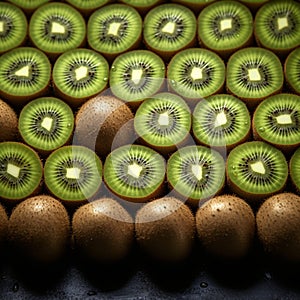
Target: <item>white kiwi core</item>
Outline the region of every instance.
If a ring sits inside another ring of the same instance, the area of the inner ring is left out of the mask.
[[[203,69],[198,67],[193,67],[191,71],[190,77],[191,76],[193,80],[199,80],[203,79]]]
[[[77,81],[81,80],[87,77],[88,73],[88,68],[85,66],[81,66],[75,69],[75,77]]]
[[[289,26],[288,19],[287,17],[279,17],[278,16],[277,21],[278,30],[281,30],[288,27]]]
[[[65,26],[57,22],[52,22],[51,27],[51,33],[56,34],[65,34],[66,30]]]
[[[0,21],[0,31],[1,33],[4,32],[4,22],[2,21]]]
[[[163,26],[162,31],[164,33],[170,34],[170,35],[175,33],[176,28],[176,24],[173,22],[168,22]]]
[[[220,21],[220,27],[221,31],[226,31],[224,30],[232,29],[232,18],[227,18]]]
[[[131,75],[131,80],[132,80],[134,84],[139,84],[143,76],[143,70],[141,69],[133,69]]]
[[[277,123],[280,125],[289,125],[293,124],[293,122],[290,114],[283,114],[276,117],[276,119]]]
[[[119,22],[114,22],[110,24],[109,23],[108,32],[107,31],[108,35],[118,36],[119,34],[119,30],[122,24]]]
[[[250,165],[253,172],[264,175],[266,172],[266,170],[263,163],[264,162],[258,161],[254,163],[253,163]]]
[[[135,178],[139,178],[143,169],[143,167],[142,167],[136,163],[135,162],[133,163],[129,165],[128,164],[127,174]]]
[[[80,177],[81,170],[78,168],[76,167],[72,167],[74,168],[67,168],[66,171],[66,177],[69,179],[79,179]]]
[[[21,169],[21,168],[13,164],[9,163],[7,165],[7,173],[16,178],[19,178],[20,173]]]
[[[53,119],[49,117],[45,117],[41,123],[41,126],[46,129],[46,130],[50,132],[53,124]]]
[[[160,126],[168,126],[170,122],[170,120],[169,116],[167,112],[165,112],[160,114],[159,115],[158,122]]]
[[[252,69],[248,69],[248,76],[250,81],[261,81],[261,79],[262,79],[259,71],[258,68],[250,68]]]
[[[19,69],[15,72],[15,75],[21,77],[29,77],[30,73],[30,67],[31,66],[28,65],[24,66]]]
[[[201,166],[197,164],[193,164],[191,168],[193,175],[198,179],[196,180],[201,180],[203,177],[203,173],[202,166]]]
[[[225,113],[224,112],[223,110],[222,112],[218,113],[215,120],[215,127],[219,127],[224,125],[227,124],[227,117]]]

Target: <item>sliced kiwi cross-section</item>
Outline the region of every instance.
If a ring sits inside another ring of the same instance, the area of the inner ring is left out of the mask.
[[[110,0],[66,0],[66,2],[67,2],[73,6],[78,10],[84,15],[88,15],[89,14],[93,11],[111,2]]]
[[[300,167],[300,148],[298,148],[294,153],[291,158],[289,163],[290,175],[291,180],[298,193],[300,193],[300,171],[299,173]]]
[[[35,10],[40,6],[50,1],[50,0],[15,0],[8,0],[8,1],[17,6],[18,6],[24,10],[29,13]]]
[[[290,53],[286,59],[284,65],[284,71],[286,82],[289,88],[296,93],[300,95],[300,87],[299,83],[300,79],[300,47]]]
[[[48,153],[62,146],[68,142],[73,131],[74,125],[74,116],[70,107],[60,99],[52,97],[42,97],[29,102],[21,111],[19,118],[19,131],[21,136],[26,143],[41,153]]]
[[[150,148],[139,145],[126,145],[113,150],[107,157],[104,166],[104,180],[108,188],[115,194],[121,198],[134,202],[144,202],[160,195],[162,191],[165,177],[165,160],[160,154]]]
[[[40,159],[36,152],[29,147],[21,143],[15,142],[2,142],[0,145],[0,197],[11,202],[22,200],[32,195],[39,190],[43,172],[41,160]]]

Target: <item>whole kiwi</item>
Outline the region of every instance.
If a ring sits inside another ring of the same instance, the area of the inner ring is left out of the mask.
[[[195,220],[190,208],[181,201],[175,198],[166,196],[162,198],[151,201],[138,210],[135,221],[136,237],[138,243],[142,250],[153,259],[166,263],[172,263],[181,261],[187,258],[187,257],[191,251],[194,239]]]
[[[73,216],[72,223],[74,242],[75,248],[77,248],[84,257],[94,262],[107,263],[117,262],[128,255],[132,246],[134,238],[134,221],[128,212],[115,200],[111,198],[102,198],[84,205],[77,209]]]
[[[20,256],[33,262],[49,264],[60,259],[64,253],[68,244],[70,235],[70,223],[68,214],[64,206],[57,200],[47,195],[40,195],[28,198],[15,207],[10,217],[8,227],[8,241],[13,251],[14,251]]]
[[[257,229],[258,237],[266,253],[272,257],[281,260],[281,261],[300,262],[300,196],[292,193],[281,193],[270,197],[262,204],[258,210],[256,217]]]
[[[120,100],[112,96],[106,96],[101,95],[94,97],[83,104],[76,115],[75,120],[75,133],[74,137],[76,142],[91,149],[96,151],[99,156],[104,157],[111,152],[112,148],[131,143],[134,139],[133,134],[134,131],[133,126],[133,114],[129,107]]]
[[[5,141],[15,141],[18,135],[18,120],[17,115],[12,107],[9,105],[4,101],[0,99],[0,142]]]
[[[8,222],[8,217],[5,209],[0,203],[0,248],[1,250],[3,246],[7,236]]]
[[[196,227],[199,240],[201,244],[208,253],[220,259],[227,259],[231,260],[243,258],[250,251],[255,233],[255,216],[250,206],[242,199],[238,197],[230,195],[221,195],[211,199],[198,208],[196,215]]]

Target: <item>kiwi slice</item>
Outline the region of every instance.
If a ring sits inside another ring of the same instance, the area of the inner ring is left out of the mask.
[[[25,12],[30,13],[35,10],[40,6],[50,1],[51,0],[7,0],[10,2],[17,6],[18,6],[24,10]]]
[[[172,0],[172,2],[180,4],[190,8],[191,9],[197,14],[205,7],[216,1],[217,0]]]
[[[41,181],[43,172],[42,162],[36,152],[29,147],[21,143],[15,142],[2,142],[0,145],[0,198],[6,199],[10,202],[13,202],[24,199],[39,191]]]
[[[260,201],[276,193],[280,192],[284,189],[288,175],[288,166],[285,157],[280,150],[267,143],[259,141],[250,141],[237,146],[228,155],[226,168],[228,184],[234,193],[247,200],[252,204],[256,204]]]
[[[0,3],[0,54],[8,51],[21,45],[25,42],[27,35],[28,23],[25,15],[22,10],[15,6],[11,4],[7,3]]]
[[[29,27],[29,36],[34,45],[41,50],[53,57],[54,57],[68,50],[82,46],[85,42],[86,30],[86,24],[84,19],[78,11],[68,4],[55,2],[53,3],[46,4],[38,8],[33,14],[30,20]]]
[[[198,20],[198,39],[203,46],[217,53],[223,57],[226,58],[235,51],[251,44],[253,35],[253,18],[249,9],[244,5],[236,1],[218,1],[203,9],[199,15]]]
[[[1,127],[0,134],[0,142],[7,141],[12,141],[17,140],[19,132],[18,131],[18,117],[16,113],[12,107],[4,101],[0,99],[0,129]]]
[[[132,106],[137,106],[144,99],[149,97],[158,92],[162,88],[165,81],[165,65],[162,59],[156,54],[147,50],[133,50],[118,56],[112,63],[109,82],[112,93],[117,97],[125,101]]]
[[[166,60],[169,60],[172,55],[183,49],[194,45],[196,38],[196,18],[192,11],[188,8],[181,5],[168,3],[156,6],[156,7],[150,10],[144,19],[144,27],[143,31],[144,41],[147,47],[158,54]]]
[[[138,10],[141,15],[143,15],[149,11],[151,9],[156,6],[160,4],[163,0],[119,0],[119,2],[121,2],[125,4],[133,7]]]
[[[74,116],[70,107],[60,99],[52,97],[42,97],[34,100],[28,103],[21,111],[19,118],[19,131],[21,136],[25,143],[34,148],[40,153],[48,153],[64,145],[69,141],[73,131],[74,125]]]
[[[53,69],[53,83],[57,94],[71,105],[73,106],[77,106],[81,104],[87,99],[97,95],[104,90],[108,83],[109,67],[108,63],[102,55],[90,49],[79,48],[70,50],[62,54],[55,62]]]
[[[172,58],[168,66],[167,73],[169,88],[185,98],[195,100],[207,97],[221,91],[224,85],[225,79],[225,65],[222,59],[215,53],[209,50],[198,48],[191,48],[179,52]]]
[[[258,44],[263,47],[284,55],[300,45],[300,6],[299,2],[288,0],[283,1],[279,0],[273,0],[261,7],[257,13],[256,13],[254,25],[254,33]]]
[[[300,79],[300,47],[291,52],[286,59],[284,65],[284,71],[286,82],[289,88],[294,92],[300,95],[300,87],[299,83]]]
[[[300,146],[300,96],[284,93],[272,96],[264,100],[256,109],[253,118],[253,128],[254,138],[258,140],[262,140],[271,144],[280,149],[285,153],[289,153],[295,150],[296,147]]]
[[[103,6],[111,2],[110,0],[66,0],[66,2],[70,4],[78,10],[84,15],[87,15]]]
[[[95,11],[90,17],[87,24],[87,38],[89,46],[96,51],[101,53],[110,60],[116,57],[117,55],[130,50],[135,49],[139,46],[141,40],[142,28],[142,19],[138,12],[132,7],[122,4],[112,4],[103,7]]]
[[[102,179],[102,164],[98,156],[91,150],[83,146],[78,146],[71,145],[67,146],[64,146],[52,152],[48,157],[45,163],[44,170],[44,177],[46,186],[53,195],[67,204],[83,202],[93,197],[98,191],[101,185]]]
[[[181,198],[183,198],[193,205],[198,205],[202,201],[213,197],[221,191],[225,182],[225,163],[223,157],[216,151],[204,146],[197,146],[194,145],[181,148],[171,155],[167,163],[167,180],[171,189]]]
[[[185,101],[180,97],[174,94],[168,93],[159,93],[150,98],[147,99],[141,104],[136,112],[134,120],[134,126],[135,130],[145,144],[164,154],[167,154],[175,150],[180,146],[184,144],[188,139],[191,126],[191,113],[189,108]]]
[[[281,91],[284,79],[282,67],[280,60],[274,53],[266,49],[255,47],[249,47],[236,51],[229,59],[227,65],[226,83],[228,92],[229,92],[244,100],[250,109],[254,107],[265,98]]]
[[[30,47],[18,47],[3,54],[0,58],[0,95],[16,106],[23,104],[33,99],[43,95],[47,92],[50,83],[51,69],[50,61],[44,53],[37,49]]]
[[[300,193],[300,172],[299,174],[300,166],[300,148],[298,148],[294,153],[291,158],[289,163],[290,177],[293,184],[296,189],[297,192]]]
[[[207,146],[221,148],[223,147],[230,150],[239,144],[246,141],[250,137],[251,121],[249,112],[245,104],[239,99],[233,96],[225,94],[217,94],[219,95],[214,95],[200,101],[196,106],[193,113],[193,123],[192,127],[194,136],[197,142]]]
[[[104,180],[108,188],[115,194],[121,198],[127,200],[134,202],[144,202],[154,198],[161,194],[165,177],[165,160],[160,154],[150,148],[139,145],[125,145],[114,150],[108,155],[104,164]]]

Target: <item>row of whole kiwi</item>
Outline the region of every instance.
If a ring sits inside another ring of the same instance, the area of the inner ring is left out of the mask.
[[[171,2],[131,0],[116,1],[91,1],[69,0],[62,3],[40,0],[0,2],[0,104],[0,195],[2,206],[0,213],[0,239],[19,254],[34,261],[50,263],[60,258],[71,245],[84,256],[98,262],[114,262],[127,257],[135,240],[145,254],[162,261],[176,262],[188,257],[197,238],[203,248],[215,257],[226,259],[240,259],[250,252],[257,236],[266,252],[285,260],[300,262],[300,246],[300,143],[300,4],[291,0],[206,1],[180,0]]]

